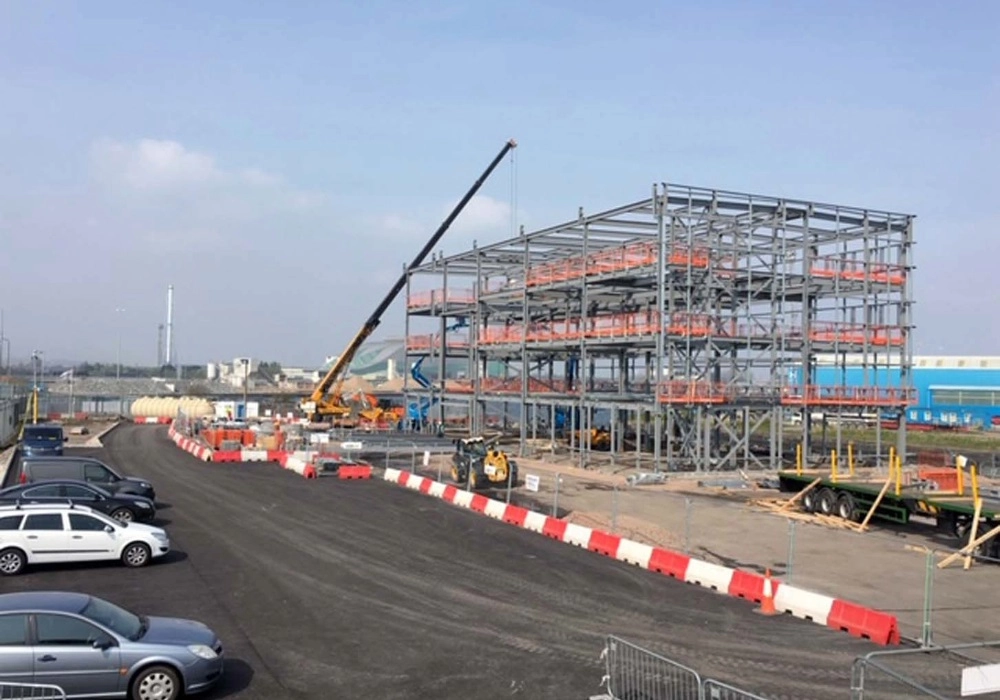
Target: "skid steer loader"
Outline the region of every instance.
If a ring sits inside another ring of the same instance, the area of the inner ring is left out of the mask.
[[[455,440],[456,450],[453,454],[451,476],[456,483],[461,484],[468,482],[471,489],[476,489],[502,485],[506,486],[509,480],[512,486],[517,484],[518,470],[516,462],[508,457],[505,452],[496,448],[499,437],[488,440],[482,437]]]

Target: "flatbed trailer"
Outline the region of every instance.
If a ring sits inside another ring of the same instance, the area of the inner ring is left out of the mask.
[[[959,539],[967,538],[976,513],[975,497],[964,494],[930,491],[923,485],[886,486],[886,482],[846,477],[835,478],[829,473],[810,470],[790,470],[777,473],[781,492],[796,493],[807,490],[800,498],[801,508],[807,512],[835,516],[855,522],[865,519],[872,507],[876,506],[872,518],[905,525],[910,523],[912,516],[934,519],[937,527]],[[979,534],[984,533],[1000,524],[1000,500],[989,497],[981,497]],[[981,554],[1000,560],[1000,537],[995,537],[983,545]]]

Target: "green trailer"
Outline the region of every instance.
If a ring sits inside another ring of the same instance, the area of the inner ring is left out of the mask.
[[[834,516],[857,522],[866,518],[874,505],[873,518],[905,525],[910,523],[913,516],[932,519],[939,528],[962,540],[967,539],[975,514],[975,500],[971,496],[929,491],[922,485],[897,486],[885,482],[850,478],[833,478],[832,474],[813,471],[783,471],[778,474],[780,491],[788,493],[806,492],[799,497],[800,507],[807,512]],[[979,534],[983,534],[1000,524],[1000,500],[992,498],[981,498]],[[994,537],[980,548],[980,554],[1000,560],[1000,537]]]

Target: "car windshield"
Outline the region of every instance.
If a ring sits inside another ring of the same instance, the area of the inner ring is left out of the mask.
[[[146,630],[146,626],[142,618],[107,601],[94,597],[90,597],[85,607],[80,611],[81,615],[103,626],[128,639],[135,641],[142,637]]]
[[[25,439],[36,441],[57,442],[62,442],[62,430],[59,428],[33,428],[25,430]]]

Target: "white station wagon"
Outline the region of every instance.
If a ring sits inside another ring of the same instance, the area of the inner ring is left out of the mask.
[[[164,529],[134,522],[122,523],[84,506],[68,504],[20,504],[0,507],[0,575],[15,575],[21,573],[26,565],[32,564],[119,560],[127,567],[140,567],[170,551],[169,539]]]

